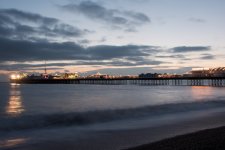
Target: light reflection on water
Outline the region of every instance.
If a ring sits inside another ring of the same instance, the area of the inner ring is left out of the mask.
[[[5,92],[0,93],[0,115],[6,115],[12,117],[20,117],[28,115],[48,114],[78,112],[94,111],[98,110],[119,109],[127,109],[141,107],[174,103],[184,103],[200,101],[225,100],[224,88],[220,88],[203,86],[153,86],[117,85],[74,85],[76,84],[64,85],[58,84],[52,85],[44,84],[46,85],[38,84],[33,85],[31,84],[22,84],[20,85],[16,84],[6,85],[0,84],[0,90],[3,90]]]
[[[191,92],[193,99],[197,100],[197,101],[201,100],[199,101],[205,100],[211,97],[213,92],[213,88],[205,86],[192,86],[191,88]]]
[[[11,84],[10,87],[10,93],[9,97],[8,104],[6,107],[6,114],[13,116],[17,116],[21,114],[21,113],[25,111],[22,101],[21,95],[20,86],[19,84]]]
[[[0,148],[7,148],[16,146],[20,144],[23,144],[28,141],[27,140],[26,138],[16,138],[14,139],[10,139],[2,141],[0,141]]]

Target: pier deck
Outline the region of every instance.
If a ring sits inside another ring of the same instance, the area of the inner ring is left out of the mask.
[[[106,79],[57,79],[20,79],[10,80],[11,83],[26,84],[95,84],[114,85],[147,85],[151,86],[158,85],[179,86],[213,86],[224,87],[225,85],[225,77],[205,77],[201,78],[197,77],[180,77],[178,78],[126,78]]]

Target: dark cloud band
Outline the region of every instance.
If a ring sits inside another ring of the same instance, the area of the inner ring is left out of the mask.
[[[43,36],[51,38],[57,37],[79,37],[87,33],[89,31],[85,29],[83,30],[82,30],[76,27],[63,23],[59,20],[54,18],[46,17],[36,14],[22,11],[14,9],[0,9],[0,37],[6,37],[16,39],[26,39],[39,38]]]
[[[158,49],[157,47],[150,46],[128,45],[121,46],[101,45],[93,46],[85,48],[75,43],[71,42],[55,43],[57,42],[39,41],[34,42],[23,40],[13,40],[4,38],[0,38],[0,48],[1,62],[8,61],[26,61],[49,60],[91,60],[109,60],[117,58],[124,58],[128,59],[132,57],[145,57],[149,56],[153,53],[157,53]]]
[[[175,47],[170,50],[173,50],[171,51],[175,53],[179,53],[194,52],[208,51],[212,48],[208,46],[182,46],[178,47]]]

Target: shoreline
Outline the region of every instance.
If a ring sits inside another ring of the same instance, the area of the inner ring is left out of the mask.
[[[218,150],[225,149],[225,143],[224,145],[225,137],[225,126],[221,126],[221,127],[214,128],[202,130],[191,133],[180,135],[174,137],[168,138],[158,141],[152,143],[146,144],[131,148],[126,149],[128,150],[174,150],[174,149],[179,150],[200,150],[207,149]]]
[[[108,150],[116,150],[127,149],[140,150],[138,146],[143,145],[147,143],[154,143],[161,140],[166,139],[170,139],[174,137],[179,137],[179,135],[184,135],[197,132],[203,130],[225,126],[225,122],[224,111],[220,111],[212,112],[205,112],[199,115],[195,114],[195,118],[193,115],[183,116],[183,120],[172,119],[174,118],[163,120],[168,123],[163,122],[159,125],[150,126],[151,122],[148,123],[144,126],[136,128],[136,123],[133,124],[135,128],[126,128],[114,129],[109,126],[111,125],[107,123],[103,124],[96,124],[96,126],[88,126],[80,128],[75,127],[46,129],[30,131],[31,130],[16,133],[15,136],[13,133],[2,139],[4,143],[0,148],[10,150],[40,150],[38,149],[46,150],[53,149],[57,150],[66,149],[89,150],[97,150],[101,149]],[[23,141],[14,145],[7,145],[8,142],[15,141],[19,141]],[[154,148],[145,148],[152,150]],[[128,124],[131,125],[132,121]],[[127,125],[126,121],[124,125]],[[168,149],[167,145],[165,149]],[[224,131],[225,134],[225,128]]]

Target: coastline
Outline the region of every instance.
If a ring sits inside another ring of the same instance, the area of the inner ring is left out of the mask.
[[[87,126],[79,129],[76,127],[58,128],[48,129],[48,128],[40,130],[21,132],[22,136],[15,134],[17,136],[8,134],[8,138],[10,141],[21,140],[22,137],[23,143],[18,143],[14,145],[8,145],[8,140],[3,140],[2,146],[0,148],[9,150],[13,149],[20,150],[40,150],[38,149],[46,150],[53,149],[57,150],[66,149],[89,150],[97,150],[101,149],[108,150],[114,150],[129,149],[138,150],[143,149],[143,146],[139,147],[140,145],[144,145],[144,147],[146,143],[159,143],[156,141],[160,141],[164,139],[169,139],[175,137],[179,137],[179,135],[184,135],[197,132],[203,130],[225,126],[225,122],[224,111],[219,111],[209,113],[205,112],[200,115],[183,116],[181,120],[167,119],[163,120],[167,122],[160,125],[156,125],[152,126],[148,122],[145,126],[136,128],[137,123],[133,122],[134,128],[127,129],[127,128],[116,129],[110,128],[110,123],[105,123],[94,126]],[[146,149],[154,149],[149,147],[148,144]],[[132,121],[128,124],[132,125]],[[218,135],[216,131],[214,135]],[[156,150],[157,149],[161,150],[157,146]],[[165,149],[168,149],[167,145]],[[175,142],[176,144],[180,142]]]
[[[165,139],[155,142],[127,149],[128,150],[175,150],[173,149],[180,150],[202,150],[207,149],[218,150],[225,149],[224,140],[225,142],[225,126],[223,126],[221,127],[215,128],[202,130],[195,132],[187,134],[175,136],[175,137]]]

